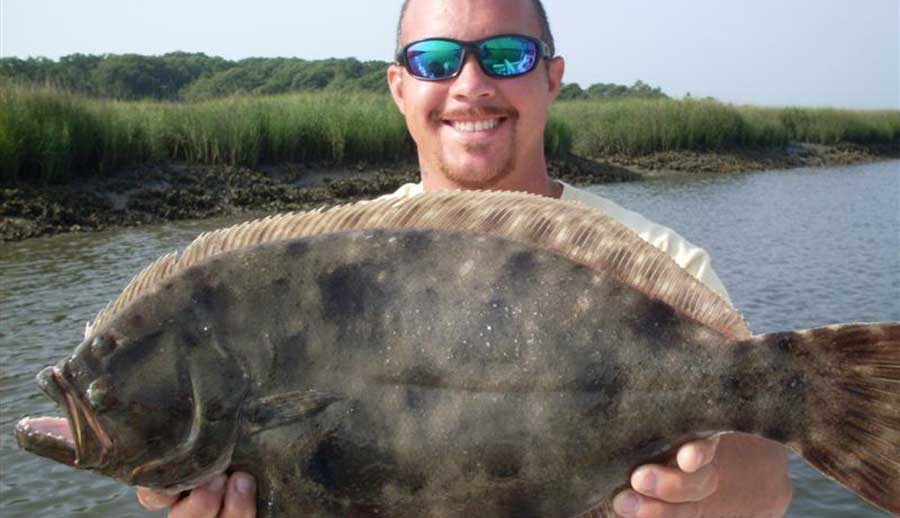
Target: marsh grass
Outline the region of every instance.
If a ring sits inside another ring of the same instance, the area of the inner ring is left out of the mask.
[[[608,153],[642,154],[657,151],[690,150],[717,150],[739,146],[769,147],[783,145],[790,141],[829,144],[848,142],[863,144],[879,144],[900,140],[900,111],[856,111],[825,108],[769,108],[733,106],[710,100],[625,99],[613,101],[572,101],[557,104],[552,111],[571,126],[574,136],[573,153],[596,157]]]
[[[126,102],[95,100],[41,88],[14,86],[0,90],[0,181],[50,182],[88,174],[105,174],[119,167],[151,160],[183,160],[193,163],[257,166],[261,163],[324,160],[339,162],[381,162],[414,156],[414,147],[401,116],[387,96],[368,93],[335,94],[298,94],[270,97],[234,97],[189,104],[144,101]]]
[[[232,97],[194,103],[128,102],[90,99],[52,89],[0,83],[0,181],[42,183],[59,181],[92,174],[107,174],[122,166],[155,160],[183,160],[193,163],[256,166],[263,163],[319,161],[374,163],[414,158],[415,148],[402,119],[389,97],[375,93],[317,92],[264,97]],[[791,141],[831,144],[842,142],[870,144],[900,141],[900,111],[854,111],[819,109],[737,107],[708,100],[623,99],[557,102],[552,110],[545,133],[545,148],[549,156],[559,157],[571,152],[585,156],[600,156],[610,153],[638,154],[672,150],[716,150],[737,146],[779,146]]]

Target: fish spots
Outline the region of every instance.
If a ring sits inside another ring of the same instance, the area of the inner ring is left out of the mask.
[[[794,356],[800,351],[799,346],[803,343],[804,338],[801,334],[794,332],[784,332],[782,333],[773,333],[765,336],[765,343],[771,348],[780,353]]]
[[[145,327],[146,322],[143,314],[135,312],[128,317],[126,321],[126,324],[129,329],[133,331],[139,331]]]
[[[379,291],[366,265],[343,265],[330,272],[319,276],[317,282],[321,296],[323,313],[328,317],[341,321],[361,316],[370,304],[379,302]]]
[[[539,266],[538,262],[535,256],[535,252],[529,251],[518,251],[511,255],[504,265],[502,269],[508,279],[515,279],[521,276],[526,277],[533,275]]]
[[[644,337],[646,343],[664,348],[671,347],[681,323],[681,319],[672,307],[657,299],[644,298],[645,302],[636,309],[634,317],[630,322],[632,329],[637,336]]]
[[[596,363],[592,365],[579,375],[579,380],[576,388],[580,391],[592,393],[594,397],[591,405],[585,415],[602,417],[606,419],[611,419],[618,415],[618,408],[629,384],[629,378],[626,370],[616,361],[601,363]]]
[[[473,452],[467,465],[463,467],[463,471],[474,477],[484,474],[489,479],[508,479],[517,477],[522,469],[524,454],[522,447],[513,445],[496,444],[489,448],[481,448]]]
[[[235,297],[231,290],[221,284],[202,283],[194,289],[191,296],[192,308],[195,313],[195,320],[199,322],[206,321],[228,321],[228,313],[235,303]]]
[[[408,231],[403,233],[401,239],[401,245],[408,254],[412,257],[419,257],[425,255],[429,250],[434,240],[437,236],[433,231],[423,230],[417,230],[413,231]]]
[[[290,241],[286,246],[285,250],[287,254],[293,258],[297,258],[306,254],[309,250],[309,245],[306,239],[298,239]]]
[[[444,376],[440,373],[434,370],[424,366],[414,366],[403,371],[400,375],[398,381],[404,384],[428,387],[437,387],[444,386]]]
[[[330,491],[336,491],[339,480],[338,466],[342,457],[342,452],[334,440],[325,440],[320,443],[319,446],[310,458],[305,468],[306,473],[312,480]]]

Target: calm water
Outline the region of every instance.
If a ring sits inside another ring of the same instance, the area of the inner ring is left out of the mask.
[[[680,178],[593,188],[600,193],[676,229],[711,252],[717,270],[754,332],[801,328],[841,321],[900,321],[900,161],[844,168],[801,170],[720,177]],[[89,473],[78,472],[21,452],[15,445],[12,428],[21,415],[59,414],[52,403],[40,393],[34,381],[35,372],[69,353],[79,340],[85,323],[109,300],[114,297],[134,273],[161,254],[182,247],[199,232],[229,223],[220,219],[81,235],[72,235],[0,245],[0,515],[5,517],[36,516],[122,517],[148,515],[136,505],[130,489]],[[796,496],[788,516],[819,517],[884,516],[794,458],[791,467]]]

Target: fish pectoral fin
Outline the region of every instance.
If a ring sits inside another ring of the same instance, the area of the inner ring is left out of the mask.
[[[288,392],[259,398],[248,402],[244,412],[245,420],[251,435],[263,430],[285,425],[306,417],[310,417],[322,411],[330,405],[345,398],[341,395],[313,390]]]

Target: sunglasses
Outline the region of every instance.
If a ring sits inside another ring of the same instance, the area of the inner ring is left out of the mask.
[[[541,58],[550,59],[552,55],[548,45],[539,39],[522,35],[509,34],[494,36],[474,42],[467,42],[444,38],[429,38],[413,42],[405,46],[396,57],[397,63],[404,66],[412,76],[423,80],[438,81],[455,77],[460,73],[468,52],[472,51],[485,75],[496,78],[508,78],[520,76],[533,70]]]

